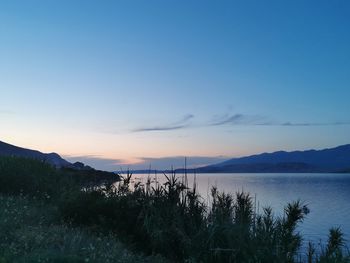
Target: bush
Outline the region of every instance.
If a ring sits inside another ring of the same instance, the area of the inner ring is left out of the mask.
[[[0,157],[0,193],[11,194],[26,194],[34,196],[49,197],[54,194],[56,194],[59,189],[60,181],[61,179],[56,170],[48,164],[44,163],[40,161],[31,159],[14,157]]]

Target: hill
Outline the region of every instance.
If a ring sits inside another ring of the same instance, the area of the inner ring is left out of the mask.
[[[218,173],[231,172],[251,172],[255,173],[264,172],[336,172],[349,171],[350,163],[350,144],[347,144],[333,148],[318,150],[294,151],[293,152],[279,151],[271,153],[265,153],[238,158],[233,158],[217,164],[207,166],[196,169],[197,172],[207,173],[212,172]]]
[[[74,165],[69,162],[65,160],[59,155],[56,153],[43,153],[39,151],[23,148],[16,146],[0,141],[0,156],[11,156],[28,158],[35,159],[48,163],[58,168],[67,167],[71,167]]]

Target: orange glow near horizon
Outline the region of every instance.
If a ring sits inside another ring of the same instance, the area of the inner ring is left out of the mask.
[[[85,135],[70,133],[68,137],[66,134],[63,142],[60,134],[52,134],[51,132],[50,137],[43,134],[39,134],[31,137],[27,136],[20,137],[15,134],[10,136],[3,136],[2,140],[7,143],[21,147],[40,151],[45,153],[56,152],[62,156],[71,157],[79,157],[83,156],[122,161],[117,163],[127,165],[143,163],[142,157],[155,158],[163,158],[179,156],[201,156],[205,157],[210,156],[222,156],[233,157],[233,153],[228,151],[223,153],[217,149],[206,149],[204,152],[202,148],[193,150],[194,149],[183,150],[176,143],[172,144],[168,143],[165,148],[160,144],[145,142],[138,142],[133,139],[127,140],[126,139],[110,138],[112,136],[103,136],[94,134],[89,136]],[[86,143],[87,140],[94,143]]]

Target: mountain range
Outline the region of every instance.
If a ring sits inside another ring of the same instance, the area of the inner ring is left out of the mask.
[[[318,150],[294,151],[291,152],[280,151],[269,153],[265,153],[243,157],[230,159],[223,162],[194,169],[187,169],[188,172],[209,173],[248,173],[281,172],[302,173],[325,172],[350,172],[350,143],[333,148]],[[94,170],[94,169],[80,162],[72,163],[68,162],[56,153],[43,153],[39,151],[19,147],[0,141],[0,156],[13,156],[37,159],[50,164],[58,168],[71,168],[77,170]],[[176,172],[183,172],[185,169],[177,169]],[[142,172],[149,172],[147,169]],[[141,171],[133,171],[137,173]]]
[[[196,171],[201,173],[205,173],[244,172],[258,173],[261,172],[306,172],[346,172],[350,171],[350,144],[347,144],[333,148],[318,150],[295,151],[289,152],[283,151],[279,151],[271,153],[265,153],[238,158],[234,158],[220,163],[203,167],[197,168]]]

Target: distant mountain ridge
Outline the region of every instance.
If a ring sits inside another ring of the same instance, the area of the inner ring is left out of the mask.
[[[212,172],[220,173],[227,172],[250,172],[254,173],[265,172],[344,172],[350,170],[350,144],[347,144],[333,148],[318,150],[295,151],[291,152],[279,151],[271,153],[265,153],[238,158],[234,158],[220,163],[199,168],[196,169],[197,172],[207,173]]]
[[[230,159],[220,163],[194,169],[187,169],[188,172],[195,171],[199,173],[223,173],[227,172],[238,173],[291,172],[291,173],[334,172],[350,172],[350,144],[333,148],[318,150],[295,151],[289,152],[283,151],[279,151],[271,153],[265,153],[243,157]],[[50,164],[58,168],[71,168],[77,170],[91,170],[92,168],[80,162],[72,164],[64,159],[56,153],[43,153],[39,151],[24,148],[16,146],[0,141],[0,156],[13,156],[37,159]],[[184,169],[177,169],[176,172],[183,172]]]
[[[58,168],[66,167],[70,167],[74,166],[74,165],[64,159],[59,155],[56,153],[43,153],[39,151],[35,150],[28,149],[16,146],[0,141],[0,156],[14,156],[19,157],[30,158],[40,160],[44,162],[46,162]]]

